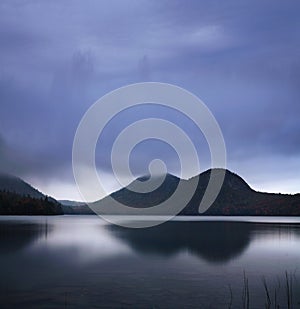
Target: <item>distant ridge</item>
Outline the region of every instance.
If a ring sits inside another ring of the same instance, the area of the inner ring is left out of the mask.
[[[62,205],[76,207],[81,206],[86,204],[83,202],[68,200],[58,200]]]
[[[224,215],[273,216],[300,216],[300,194],[291,195],[287,194],[264,193],[253,190],[240,176],[228,170],[216,169],[213,172],[218,172],[225,173],[224,183],[218,196],[212,206],[203,214],[198,214],[198,209],[209,180],[210,174],[212,170],[207,170],[199,175],[199,181],[195,192],[190,201],[178,215],[189,215],[193,216],[202,215],[216,215],[220,216]],[[0,214],[95,214],[85,203],[69,201],[62,201],[62,205],[54,199],[46,196],[21,179],[10,175],[0,174]],[[134,209],[145,208],[157,205],[168,199],[177,188],[180,178],[170,174],[153,178],[147,183],[148,176],[141,177],[134,181],[126,187],[119,190],[111,194],[110,197]],[[92,204],[93,207],[101,207],[101,213],[117,215],[127,215],[125,208],[123,212],[116,213],[111,211],[111,199],[107,197]],[[149,190],[149,193],[137,193],[131,190],[142,182],[155,189]],[[182,181],[189,186],[194,178]],[[180,198],[174,202],[180,205]],[[161,184],[156,187],[157,183]]]
[[[290,216],[300,216],[300,194],[290,195],[286,194],[264,193],[253,190],[240,176],[228,170],[218,169],[214,169],[214,172],[225,173],[224,183],[218,196],[213,205],[202,215],[235,215]],[[123,204],[135,208],[144,208],[153,206],[158,204],[169,198],[176,188],[180,180],[179,178],[173,175],[167,174],[164,181],[160,187],[149,193],[138,193],[130,191],[129,188],[135,185],[136,180],[132,184],[113,193],[109,196]],[[211,169],[204,172],[199,175],[199,182],[193,196],[190,201],[178,215],[199,215],[198,210],[201,201],[209,180],[210,175],[212,170]],[[107,197],[94,203],[94,207],[99,206],[107,214],[118,214],[110,212],[110,199]],[[188,184],[194,179],[182,180]],[[126,214],[125,210],[122,214]]]
[[[86,203],[82,202],[67,200],[59,200],[59,201],[62,205],[62,207],[64,214],[69,215],[90,215],[95,214],[89,207]]]

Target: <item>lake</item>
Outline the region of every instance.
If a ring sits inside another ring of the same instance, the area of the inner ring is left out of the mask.
[[[183,217],[152,228],[144,229],[128,229],[109,224],[95,216],[18,217],[4,217],[0,218],[0,308],[242,308],[247,305],[251,308],[264,308],[268,300],[264,281],[273,307],[275,303],[282,308],[300,308],[300,218],[223,217]]]

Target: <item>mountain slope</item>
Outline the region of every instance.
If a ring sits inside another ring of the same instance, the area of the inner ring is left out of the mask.
[[[61,206],[59,203],[51,201],[47,197],[43,198],[33,198],[28,195],[22,195],[7,191],[0,191],[0,215],[62,215],[63,213]]]
[[[133,191],[134,189],[138,189],[139,183],[147,181],[148,177],[143,177],[139,178],[125,188],[111,194],[114,199],[119,202],[130,207],[139,208],[144,208],[159,204],[166,200],[174,191],[176,189],[180,179],[173,175],[169,174],[163,176],[158,176],[150,181],[149,185],[145,184],[145,188],[151,193],[138,193]],[[151,189],[157,187],[157,188],[153,190]]]
[[[4,174],[0,174],[0,215],[48,215],[63,214],[63,212],[60,204],[54,199],[45,195],[21,179],[17,177],[10,175]]]
[[[226,171],[224,182],[220,192],[217,198],[213,204],[204,214],[207,215],[266,215],[281,216],[300,215],[300,194],[292,195],[284,194],[266,193],[255,191],[239,176],[227,170]],[[211,170],[208,170],[200,175],[200,179],[198,187],[192,199],[180,214],[193,215],[197,214],[198,208],[208,181]]]
[[[300,194],[293,195],[283,194],[264,193],[255,191],[240,177],[230,171],[226,170],[224,182],[220,192],[217,198],[213,204],[203,215],[263,215],[300,216]],[[176,188],[180,179],[172,175],[168,174],[160,187],[149,193],[136,193],[129,190],[138,182],[134,182],[130,186],[113,193],[109,196],[123,204],[135,208],[144,208],[156,205],[169,198]],[[198,210],[199,206],[208,183],[211,170],[208,170],[200,174],[199,182],[193,196],[190,201],[179,214],[182,215],[199,215]],[[111,200],[107,197],[93,204],[95,208],[99,207],[103,213],[109,214],[113,214],[110,208]],[[193,179],[183,181],[187,186],[192,185]],[[214,171],[224,172],[224,170],[218,169]],[[125,210],[118,214],[126,214],[126,210]],[[179,199],[176,203],[180,203]],[[149,187],[152,187],[150,182]]]
[[[0,190],[5,191],[14,192],[21,195],[29,195],[34,198],[43,198],[46,196],[21,179],[15,176],[10,175],[6,174],[0,174]]]

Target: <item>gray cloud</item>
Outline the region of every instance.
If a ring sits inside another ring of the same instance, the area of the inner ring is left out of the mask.
[[[183,87],[199,96],[210,108],[220,123],[228,147],[229,167],[233,166],[238,172],[247,170],[248,177],[257,170],[263,169],[263,162],[272,156],[274,164],[283,164],[288,160],[294,160],[300,156],[299,138],[300,124],[299,90],[300,74],[299,3],[292,1],[276,1],[258,0],[247,2],[235,0],[225,1],[123,1],[90,1],[62,1],[2,1],[0,5],[0,68],[0,102],[1,166],[25,177],[37,179],[36,183],[43,182],[47,176],[55,181],[59,171],[64,170],[66,181],[72,182],[71,159],[72,142],[77,125],[87,108],[101,96],[118,87],[131,83],[150,80],[173,83]],[[120,117],[116,126],[107,133],[104,145],[110,145],[110,140],[119,129],[136,116],[136,112],[127,112],[126,119]],[[142,146],[136,152],[136,162],[143,166],[153,147],[157,146]],[[162,110],[150,111],[176,122],[183,127],[188,127],[186,121]],[[100,167],[109,171],[108,161],[109,147],[98,155]],[[193,126],[186,128],[193,139],[197,139],[199,132]],[[257,165],[250,170],[244,167],[256,157]],[[16,158],[14,153],[23,154]],[[271,181],[265,175],[266,183]],[[17,172],[12,166],[18,166]],[[168,152],[163,152],[164,159]],[[139,118],[144,114],[140,111]],[[201,145],[198,150],[205,148]]]

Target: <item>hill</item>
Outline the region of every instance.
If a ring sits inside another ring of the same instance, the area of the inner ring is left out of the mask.
[[[10,175],[4,174],[0,174],[0,215],[54,215],[63,214],[63,211],[60,203],[59,203],[54,199],[45,195],[21,179],[17,177]]]
[[[62,207],[64,214],[69,215],[90,215],[95,214],[89,207],[86,203],[82,202],[75,201],[69,200],[59,200],[59,201],[62,205]]]
[[[241,177],[226,169],[223,186],[217,198],[213,204],[203,215],[240,215],[283,216],[300,216],[300,194],[293,195],[269,193],[264,193],[253,190]],[[125,205],[135,208],[145,208],[157,205],[169,198],[176,188],[180,180],[178,177],[167,174],[161,186],[149,193],[137,193],[129,190],[137,186],[140,181],[135,181],[127,187],[111,194],[110,197]],[[199,181],[194,194],[190,201],[186,206],[178,215],[199,215],[198,210],[201,201],[209,180],[211,170],[207,170],[199,175]],[[126,209],[118,213],[112,213],[110,209],[111,199],[107,197],[94,203],[92,207],[100,207],[102,213],[109,214],[126,214]],[[183,180],[187,186],[191,185],[194,178],[187,180]],[[214,171],[224,172],[224,170],[218,169]],[[151,182],[146,186],[151,187]],[[144,181],[144,178],[138,180]],[[176,203],[180,203],[179,199]],[[157,181],[157,178],[152,181]]]
[[[0,215],[62,215],[63,213],[61,205],[48,199],[47,197],[43,198],[34,198],[29,195],[20,195],[12,192],[6,191],[0,191]]]
[[[285,194],[266,193],[255,191],[239,176],[227,170],[225,171],[220,169],[215,171],[225,172],[224,182],[220,192],[217,198],[211,207],[203,214],[198,214],[198,209],[210,177],[211,170],[207,170],[199,175],[199,181],[194,194],[189,202],[178,215],[223,215],[280,216],[300,216],[300,194],[291,195]],[[94,213],[88,206],[83,203],[68,201],[62,201],[62,205],[54,199],[46,196],[21,179],[13,176],[0,174],[0,214],[16,214],[21,215],[38,214],[42,215],[55,214],[92,214]],[[159,176],[148,181],[148,176],[142,177],[136,180],[128,186],[117,191],[105,198],[92,204],[94,208],[100,207],[102,214],[128,214],[124,206],[117,212],[112,212],[111,207],[111,198],[134,209],[146,208],[160,204],[168,199],[176,189],[180,181],[179,177],[168,174],[163,176]],[[195,177],[188,180],[182,180],[188,189],[190,185],[191,187]],[[141,187],[141,182],[144,187],[144,191],[149,191],[149,193],[138,193],[133,191]],[[174,203],[175,208],[182,205],[180,196]],[[155,214],[168,214],[168,210],[163,208],[163,211]]]
[[[213,204],[203,215],[249,215],[253,216],[257,215],[264,216],[300,216],[300,195],[279,194],[259,192],[254,190],[238,175],[227,170],[226,171],[224,182],[220,192],[217,198]],[[200,179],[197,190],[190,202],[181,213],[187,215],[195,215],[208,182],[211,170],[208,170],[200,175]]]
[[[75,206],[73,207],[82,206],[86,204],[83,202],[68,200],[58,200],[58,203],[59,201],[62,205],[67,206],[73,206],[71,207]]]
[[[0,174],[0,190],[5,191],[14,192],[21,195],[29,195],[34,198],[42,198],[46,197],[39,191],[21,179],[15,176],[7,174]]]
[[[82,205],[74,206],[62,205],[62,207],[64,214],[69,215],[94,215],[95,213],[91,210],[87,204],[80,204]]]

